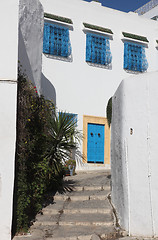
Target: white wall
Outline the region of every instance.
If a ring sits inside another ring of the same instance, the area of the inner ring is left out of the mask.
[[[158,84],[157,80],[158,76],[158,72],[153,73],[149,73],[129,78],[123,81],[122,81],[113,98],[112,134],[111,145],[112,152],[111,155],[112,181],[112,200],[117,212],[121,227],[129,231],[130,235],[153,237],[151,236],[158,236],[158,219],[157,215],[158,207],[157,203],[158,189],[158,173],[157,175],[158,163],[157,159],[158,153],[157,149],[158,135],[158,124],[157,126],[158,112],[157,105],[158,97],[157,92]]]
[[[19,0],[6,0],[0,2],[0,27],[1,31],[0,46],[0,107],[0,239],[7,240],[11,239],[12,208],[13,196],[14,172],[15,149],[16,141],[16,118],[17,96],[17,73],[18,51],[18,8]]]
[[[101,4],[96,2],[87,2],[80,0],[41,0],[45,12],[72,19],[73,23],[73,30],[70,30],[70,38],[72,49],[72,62],[68,62],[54,59],[43,54],[43,73],[48,82],[52,85],[55,90],[52,98],[56,98],[57,107],[62,110],[66,110],[70,112],[78,114],[79,122],[78,124],[80,129],[82,129],[82,118],[83,114],[106,117],[106,106],[109,99],[114,93],[122,79],[134,74],[126,72],[123,68],[123,64],[124,44],[122,40],[122,31],[123,31],[148,37],[149,43],[146,49],[146,54],[149,64],[148,72],[158,70],[158,53],[154,44],[154,39],[157,39],[158,27],[158,23],[141,17],[134,13],[126,13],[101,6]],[[114,33],[110,43],[113,60],[112,61],[112,70],[108,69],[89,65],[85,60],[86,42],[86,35],[84,31],[83,22],[89,23],[111,29]],[[47,89],[45,89],[45,96],[47,96]]]
[[[17,80],[17,54],[18,54],[17,50],[18,40],[17,36],[18,26],[18,4],[19,0],[14,0],[10,1],[8,0],[4,0],[6,1],[1,1],[0,6],[0,22],[1,38],[0,43],[1,41],[0,48],[0,79],[4,79]]]
[[[42,60],[43,38],[43,8],[41,4],[38,0],[31,1],[25,0],[20,0],[19,15],[19,54],[18,58],[22,67],[23,71],[25,71],[28,78],[37,88],[40,94],[41,82]]]

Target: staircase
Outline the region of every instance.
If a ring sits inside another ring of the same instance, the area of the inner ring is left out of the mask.
[[[29,239],[30,240],[87,240],[112,239],[116,238],[117,234],[116,230],[114,226],[114,217],[111,205],[109,201],[108,196],[110,193],[110,177],[109,172],[100,172],[96,173],[92,172],[94,173],[81,174],[71,177],[66,177],[64,186],[65,192],[61,194],[62,193],[57,193],[54,197],[53,203],[42,209],[41,214],[38,214],[36,221],[31,228],[31,236],[25,236],[25,240]]]

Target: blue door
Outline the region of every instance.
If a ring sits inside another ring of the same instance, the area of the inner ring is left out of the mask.
[[[104,162],[104,132],[105,126],[100,124],[96,124],[88,123],[88,134],[87,141],[88,139],[87,146],[87,162],[90,163],[99,163],[103,164]]]

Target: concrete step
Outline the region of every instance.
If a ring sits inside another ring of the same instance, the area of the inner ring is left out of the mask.
[[[103,214],[102,213],[106,214],[111,213],[111,210],[110,209],[100,208],[81,208],[83,209],[79,208],[75,209],[74,208],[72,209],[66,209],[62,210],[52,209],[43,209],[42,211],[44,215],[52,215],[61,213],[61,211],[65,214],[74,214],[79,213],[84,214],[88,214],[92,213],[91,214],[99,213]]]
[[[110,190],[108,189],[106,190],[91,190],[77,191],[73,191],[69,193],[64,194],[64,195],[73,196],[71,195],[77,196],[90,195],[88,196],[93,195],[103,195],[107,196],[110,192]],[[62,195],[60,194],[55,194],[58,195]]]
[[[64,209],[90,209],[88,208],[93,209],[104,209],[102,210],[110,209],[112,210],[111,206],[108,200],[108,199],[104,200],[92,200],[88,201],[90,200],[84,201],[69,201],[67,205],[65,205]]]
[[[46,240],[91,240],[92,235],[86,235],[88,236],[82,235],[80,236],[66,237],[62,237],[54,238],[53,236],[51,237],[46,238]]]
[[[92,185],[94,186],[69,186],[69,190],[72,191],[80,191],[78,192],[83,191],[91,191],[96,190],[94,191],[100,190],[104,190],[111,191],[110,185],[104,185],[98,186]]]
[[[85,213],[79,214],[81,213],[78,213],[74,214],[62,214],[60,217],[60,222],[75,222],[73,223],[79,222],[83,222],[84,225],[84,222],[91,222],[89,223],[98,222],[102,222],[106,224],[107,223],[109,224],[110,221],[113,222],[113,219],[111,213],[103,214],[95,214],[91,213],[87,214]]]
[[[59,216],[55,215],[51,216],[42,215],[37,218],[38,221],[34,224],[39,225],[43,225],[52,226],[56,225],[65,226],[74,226],[72,225],[81,226],[112,226],[113,224],[113,218],[111,212],[103,214],[103,213],[98,214],[88,213],[90,214],[84,213],[78,213],[74,214],[68,213],[70,214],[63,213],[60,215],[59,213]]]
[[[97,221],[83,221],[85,222],[79,221],[74,221],[76,222],[72,221],[73,222],[69,221],[60,221],[59,223],[52,221],[37,221],[35,224],[36,228],[38,226],[102,226],[111,227],[113,226],[113,222],[109,221],[103,222],[99,221],[95,222]]]
[[[70,196],[62,195],[55,195],[54,197],[54,201],[62,201],[60,200],[67,201],[79,201],[94,200],[106,200],[107,198],[107,197],[104,193],[103,195],[97,194],[99,195],[76,195],[78,196],[74,195],[68,195]]]
[[[65,240],[63,239],[71,240],[75,239],[90,240],[94,232],[98,235],[103,237],[106,239],[111,239],[110,237],[113,232],[115,232],[114,228],[113,227],[99,226],[63,226],[59,226],[59,228],[52,232],[48,232],[48,234],[46,240],[53,240],[51,239],[58,240]],[[109,238],[105,238],[108,236],[109,236]]]

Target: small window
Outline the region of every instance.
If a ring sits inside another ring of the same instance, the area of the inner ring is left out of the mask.
[[[44,27],[43,46],[43,52],[49,54],[57,56],[65,57],[66,58],[71,55],[71,46],[69,36],[69,29],[66,27],[60,26],[53,24],[45,22]]]
[[[155,16],[150,19],[158,21],[158,15]]]
[[[60,115],[60,113],[63,117],[65,114],[66,119],[68,119],[74,122],[77,127],[78,115],[79,114],[70,113],[62,112],[57,113]]]
[[[112,56],[111,56],[109,40],[107,37],[95,34],[87,33],[86,36],[86,62],[94,63],[97,64],[106,65],[110,64],[112,60]]]
[[[134,71],[143,72],[147,70],[148,66],[148,64],[145,53],[145,47],[141,45],[133,43],[127,42],[125,42],[124,45],[124,69]]]

